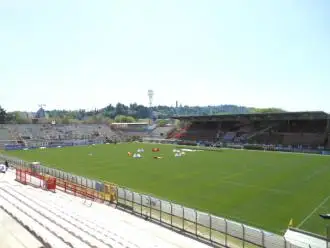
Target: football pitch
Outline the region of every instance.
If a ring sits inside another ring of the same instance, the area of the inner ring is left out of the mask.
[[[133,189],[134,191],[146,193],[193,208],[280,234],[285,231],[292,217],[295,227],[319,234],[325,234],[325,222],[319,217],[319,213],[330,213],[330,156],[325,156],[257,151],[233,150],[186,152],[184,157],[175,157],[173,151],[176,146],[168,145],[134,143],[126,144],[119,144],[58,148],[40,150],[14,151],[6,152],[7,155],[23,159],[27,161],[39,161],[45,165],[90,178],[105,180]],[[139,148],[144,148],[143,158],[137,159],[128,156],[127,152],[135,152]],[[160,147],[160,152],[154,153],[150,150],[154,147]],[[164,157],[162,159],[153,159],[155,155]]]

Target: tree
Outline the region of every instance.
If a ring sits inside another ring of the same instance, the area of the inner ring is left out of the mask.
[[[64,123],[72,123],[79,121],[86,123],[109,123],[109,119],[116,119],[116,122],[124,122],[129,123],[133,122],[137,119],[148,119],[152,117],[152,113],[156,115],[158,119],[167,119],[176,115],[200,115],[204,116],[213,115],[238,114],[259,113],[272,113],[285,112],[284,110],[273,108],[251,108],[242,106],[232,105],[202,106],[189,106],[180,104],[178,107],[161,105],[150,107],[134,103],[127,105],[118,102],[116,105],[109,105],[103,108],[90,111],[82,110],[83,109],[73,111],[63,110],[51,110],[47,111],[48,117],[53,120],[57,120],[60,124],[64,118]],[[4,109],[0,108],[0,123],[25,123],[26,121],[31,122],[30,118],[23,115],[18,116],[16,113],[7,113]]]
[[[7,114],[5,110],[0,106],[0,124],[5,124],[7,119]]]
[[[70,119],[68,117],[64,117],[61,121],[62,124],[70,124]]]
[[[115,106],[114,108],[111,104],[109,105],[103,109],[103,115],[106,117],[112,118],[115,117]]]
[[[14,113],[6,113],[6,121],[4,122],[9,123],[15,123],[15,117]]]
[[[97,116],[93,116],[92,119],[94,124],[107,124],[108,122],[107,123],[107,118],[104,118],[104,117],[100,115],[95,115]]]
[[[131,116],[117,115],[115,118],[115,122],[122,123],[131,123],[135,122],[135,119],[132,117]]]
[[[137,110],[136,114],[136,118],[140,118],[142,119],[149,118],[151,116],[150,109],[142,105],[138,105],[136,110]]]
[[[254,112],[259,113],[280,113],[285,112],[284,110],[276,108],[254,108]]]
[[[128,109],[129,109],[126,105],[119,103],[117,103],[115,110],[116,115],[127,115],[128,113]]]
[[[14,121],[17,124],[27,124],[32,123],[32,120],[27,117],[29,116],[25,113],[17,111],[13,112],[12,114],[14,118],[13,122]]]
[[[161,127],[163,127],[167,125],[168,123],[168,121],[163,119],[159,119],[161,120],[158,120],[158,125]]]

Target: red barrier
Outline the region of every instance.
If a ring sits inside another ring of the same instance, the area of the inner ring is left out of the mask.
[[[85,186],[80,185],[57,178],[57,189],[63,190],[65,192],[73,195],[76,196],[89,199],[93,201],[97,201],[102,202],[104,201],[104,197],[103,197],[96,191]]]
[[[39,188],[39,187],[44,189],[47,190],[55,191],[56,189],[56,178],[54,177],[50,177],[35,173],[29,170],[21,169],[16,169],[16,181],[26,185],[27,184],[31,185],[31,186]]]
[[[48,178],[45,180],[46,187],[45,187],[47,190],[54,191],[56,190],[56,178],[52,177]]]
[[[17,181],[23,184],[27,184],[26,177],[26,171],[25,171],[21,169],[16,169],[16,181]]]

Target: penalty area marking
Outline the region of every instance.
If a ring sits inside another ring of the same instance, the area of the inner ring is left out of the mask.
[[[330,196],[330,195],[326,197],[317,207],[313,209],[313,211],[302,220],[297,226],[297,228],[300,228],[314,213],[329,200]]]

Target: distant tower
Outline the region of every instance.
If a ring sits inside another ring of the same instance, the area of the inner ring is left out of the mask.
[[[38,105],[40,109],[43,109],[43,107],[47,106],[44,104],[40,104]]]
[[[153,121],[153,114],[152,107],[154,92],[153,90],[148,90],[149,106],[150,115],[150,119],[149,123],[150,122],[149,124],[151,125]]]
[[[38,104],[39,108],[39,109],[36,114],[40,117],[37,118],[45,118],[45,112],[44,107],[47,105],[43,104]]]
[[[154,91],[153,90],[148,90],[149,105],[150,109],[152,106],[153,101]]]
[[[179,109],[178,111],[179,106],[179,102],[177,101],[176,100],[175,109],[175,115],[178,115],[178,113]]]
[[[46,113],[43,107],[47,106],[44,104],[38,104],[39,108],[37,112],[35,114],[33,118],[34,123],[37,123],[39,120],[47,118],[46,117]]]

